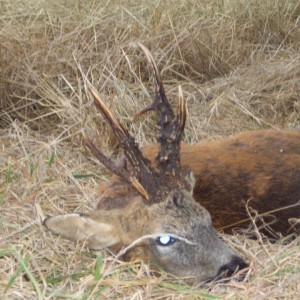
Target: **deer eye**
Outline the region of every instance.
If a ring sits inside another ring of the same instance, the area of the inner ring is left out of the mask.
[[[161,246],[168,246],[172,244],[177,240],[172,237],[173,236],[167,235],[162,235],[164,236],[159,236],[156,240],[157,244]]]

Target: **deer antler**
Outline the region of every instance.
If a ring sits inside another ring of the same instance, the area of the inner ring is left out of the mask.
[[[180,177],[180,145],[182,133],[184,129],[186,117],[186,106],[181,87],[179,87],[179,112],[177,116],[175,116],[172,108],[166,96],[160,74],[155,62],[149,50],[143,45],[139,43],[139,45],[145,54],[153,71],[154,79],[155,97],[153,102],[145,107],[145,108],[133,117],[136,119],[148,111],[154,110],[159,115],[158,125],[161,129],[161,133],[158,140],[161,146],[160,151],[157,156],[157,160],[163,174],[166,175],[167,172],[178,178]]]
[[[148,159],[144,158],[133,137],[131,137],[129,133],[121,124],[108,108],[93,87],[90,86],[89,93],[94,99],[94,104],[110,126],[124,150],[126,157],[133,168],[132,174],[123,166],[117,166],[100,151],[91,140],[83,133],[83,137],[87,146],[95,156],[102,163],[113,173],[124,179],[127,183],[131,183],[135,189],[147,199],[149,199],[149,193],[153,194],[152,190],[155,190],[158,183],[158,177],[154,176],[156,172]],[[147,181],[147,185],[142,184]]]
[[[153,110],[158,114],[159,118],[158,124],[161,129],[161,134],[159,140],[161,147],[160,151],[157,157],[159,172],[152,166],[150,161],[142,155],[135,141],[107,107],[99,95],[93,87],[89,88],[88,93],[94,100],[95,105],[110,126],[124,150],[125,155],[131,167],[129,171],[125,166],[118,166],[105,156],[84,133],[83,137],[87,146],[95,156],[102,163],[113,173],[119,176],[134,187],[143,197],[150,200],[150,203],[159,202],[175,187],[185,185],[181,175],[180,162],[180,144],[182,132],[183,132],[186,118],[186,107],[181,88],[179,88],[179,114],[175,116],[171,106],[166,97],[158,69],[151,54],[143,45],[139,44],[146,55],[154,72],[155,100],[138,114],[134,117],[138,117],[147,111]]]

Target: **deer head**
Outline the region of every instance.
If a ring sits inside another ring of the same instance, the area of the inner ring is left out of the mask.
[[[156,161],[156,166],[152,166],[150,161],[143,156],[133,138],[109,110],[96,91],[91,86],[89,93],[94,100],[96,106],[112,129],[124,151],[127,163],[118,165],[105,156],[86,135],[83,135],[86,144],[93,154],[113,173],[121,177],[123,181],[132,186],[131,199],[130,204],[123,209],[101,210],[95,210],[86,214],[74,214],[60,215],[47,218],[44,222],[45,226],[53,232],[73,241],[82,241],[89,247],[93,249],[110,248],[129,260],[140,258],[158,265],[168,272],[199,282],[212,279],[222,275],[230,276],[236,271],[244,268],[248,265],[232,251],[217,235],[212,225],[211,218],[207,210],[195,201],[192,195],[195,181],[193,175],[190,171],[182,170],[180,166],[180,144],[186,117],[186,106],[180,89],[178,114],[175,115],[170,104],[167,99],[158,69],[150,53],[144,46],[140,46],[146,55],[154,73],[155,97],[154,101],[139,113],[136,117],[148,111],[153,110],[157,113],[159,118],[160,136],[158,140],[160,144],[160,149]]]

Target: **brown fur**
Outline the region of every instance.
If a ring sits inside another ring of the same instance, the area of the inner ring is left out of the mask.
[[[289,218],[300,218],[300,207],[293,205],[300,201],[300,132],[269,130],[243,133],[226,139],[200,143],[195,145],[181,144],[181,164],[184,169],[190,169],[194,172],[196,183],[193,197],[210,212],[215,227],[227,230],[236,227],[248,225],[250,222],[242,222],[249,217],[246,210],[246,202],[260,214],[283,208],[292,205],[290,209],[283,209],[271,214],[276,217],[276,221],[270,228],[283,234],[291,233]],[[101,186],[102,191],[105,191],[98,204],[97,209],[123,208],[131,202],[131,198],[136,192],[116,176],[112,176],[111,183]],[[143,149],[143,154],[153,162],[159,149],[159,145],[149,145]],[[266,221],[274,220],[269,217]]]

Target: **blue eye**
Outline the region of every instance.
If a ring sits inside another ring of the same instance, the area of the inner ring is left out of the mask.
[[[156,240],[157,244],[161,246],[168,246],[172,244],[176,241],[172,236],[168,235],[162,235],[164,236],[159,236]]]

